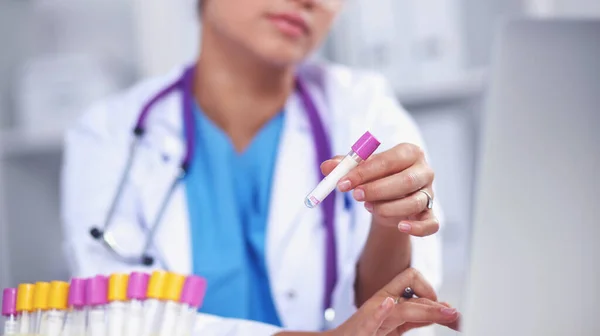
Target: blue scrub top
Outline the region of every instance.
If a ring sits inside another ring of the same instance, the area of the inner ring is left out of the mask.
[[[225,133],[203,114],[198,105],[194,104],[195,116],[196,148],[185,183],[190,220],[193,261],[193,273],[208,279],[208,287],[201,311],[219,316],[252,320],[280,326],[280,321],[273,302],[265,260],[265,238],[273,174],[284,117],[283,111],[268,122],[258,133],[244,152],[238,153]]]

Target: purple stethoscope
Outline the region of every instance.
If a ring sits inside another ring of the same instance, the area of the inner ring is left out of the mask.
[[[154,257],[148,253],[153,243],[153,239],[169,200],[178,184],[186,177],[195,148],[194,119],[191,94],[194,67],[188,67],[178,79],[151,98],[143,107],[133,130],[134,138],[130,146],[128,158],[116,192],[104,222],[103,228],[94,227],[90,230],[90,234],[99,241],[119,260],[130,265],[139,265],[150,266],[154,264]],[[181,162],[179,174],[174,180],[162,201],[158,213],[151,226],[147,230],[146,240],[141,254],[137,256],[125,256],[121,253],[117,243],[108,230],[120,199],[131,169],[139,142],[147,131],[146,122],[151,109],[154,105],[176,90],[182,90],[182,108],[186,139],[186,152]],[[337,281],[337,265],[334,220],[336,192],[323,200],[320,206],[323,212],[323,226],[326,232],[325,239],[326,252],[325,257],[325,288],[323,302],[324,316],[325,322],[332,322],[335,315],[332,305],[332,298],[335,285]],[[300,79],[296,77],[296,88],[308,117],[313,137],[313,142],[316,149],[315,168],[320,180],[324,177],[320,169],[320,164],[332,157],[331,143],[325,129],[319,113],[305,86]]]

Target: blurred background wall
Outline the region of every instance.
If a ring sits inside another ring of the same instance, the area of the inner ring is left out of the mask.
[[[139,79],[163,73],[175,65],[194,58],[198,45],[198,26],[193,0],[150,1],[134,0],[54,0],[0,0],[0,287],[38,280],[67,279],[69,275],[62,261],[59,210],[59,177],[63,131],[90,102],[127,87]],[[396,90],[399,99],[421,125],[437,175],[437,198],[445,208],[444,253],[445,283],[440,294],[443,299],[459,305],[467,257],[475,156],[478,140],[478,119],[493,42],[493,32],[504,16],[515,15],[558,16],[600,16],[600,0],[348,0],[328,40],[315,56],[362,68],[374,69],[386,75]]]

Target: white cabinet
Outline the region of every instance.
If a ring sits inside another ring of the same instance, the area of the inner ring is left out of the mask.
[[[600,18],[600,1],[596,0],[527,0],[527,5],[530,13],[541,16],[549,17],[556,16],[576,16]]]
[[[68,278],[67,270],[63,260],[60,215],[59,181],[63,134],[64,129],[88,104],[102,96],[123,89],[138,78],[134,30],[131,3],[123,0],[98,0],[10,1],[0,0],[0,105],[0,287],[13,286],[20,282]]]
[[[334,27],[328,47],[329,54],[334,60],[351,66],[376,70],[386,75],[396,90],[402,90],[416,85],[429,84],[459,77],[464,69],[464,45],[461,21],[461,0],[357,0],[347,2]]]

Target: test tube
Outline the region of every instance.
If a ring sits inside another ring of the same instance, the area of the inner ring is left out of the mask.
[[[146,299],[148,288],[149,275],[145,273],[134,272],[130,274],[127,289],[127,297],[129,301],[125,331],[125,336],[139,336],[141,333],[143,325],[143,321],[144,315],[143,316],[144,302]]]
[[[17,288],[7,288],[3,290],[2,303],[2,315],[5,319],[4,324],[4,328],[3,335],[6,336],[17,335],[18,331],[19,320],[18,315],[16,308],[17,296]]]
[[[163,292],[164,308],[161,324],[158,335],[161,336],[172,336],[175,330],[177,320],[180,310],[180,306],[179,302],[185,280],[185,276],[174,273],[168,273],[167,278],[166,285]]]
[[[205,279],[195,275],[191,275],[186,278],[183,288],[180,300],[180,315],[176,325],[174,336],[188,336],[193,335],[193,330],[195,325],[197,310],[201,307],[206,290],[207,284]]]
[[[69,292],[69,284],[66,282],[58,281],[54,281],[50,283],[48,295],[48,309],[43,316],[40,329],[41,330],[40,334],[44,336],[60,336],[62,331],[65,320],[65,313],[67,308]]]
[[[305,205],[309,208],[314,208],[324,200],[336,187],[339,181],[361,162],[367,159],[376,151],[380,144],[380,142],[369,132],[365,132],[351,148],[351,150],[329,175],[328,175],[308,194],[305,200]]]
[[[86,285],[86,305],[88,308],[88,336],[106,336],[106,306],[108,302],[107,298],[108,278],[102,275],[98,275],[88,279]]]
[[[19,315],[19,334],[26,335],[33,332],[31,327],[32,321],[33,304],[34,290],[35,286],[32,284],[20,284],[17,289],[17,303],[16,308]]]
[[[72,278],[69,289],[68,302],[69,311],[66,318],[62,336],[81,336],[85,335],[86,329],[86,312],[85,308],[86,300],[85,296],[86,294],[86,279],[80,278]]]
[[[37,282],[34,289],[33,306],[32,333],[37,334],[42,334],[41,327],[42,327],[41,323],[43,316],[44,312],[48,309],[48,296],[50,284],[46,282]]]
[[[127,308],[127,298],[128,274],[113,274],[109,277],[108,290],[108,317],[107,321],[108,325],[108,335],[113,336],[122,336],[124,332],[124,328]]]
[[[159,326],[158,322],[159,318],[162,314],[164,307],[162,300],[163,296],[163,292],[166,285],[167,276],[167,272],[157,270],[152,273],[148,285],[147,298],[144,304],[144,321],[141,336],[150,336],[155,333]]]

